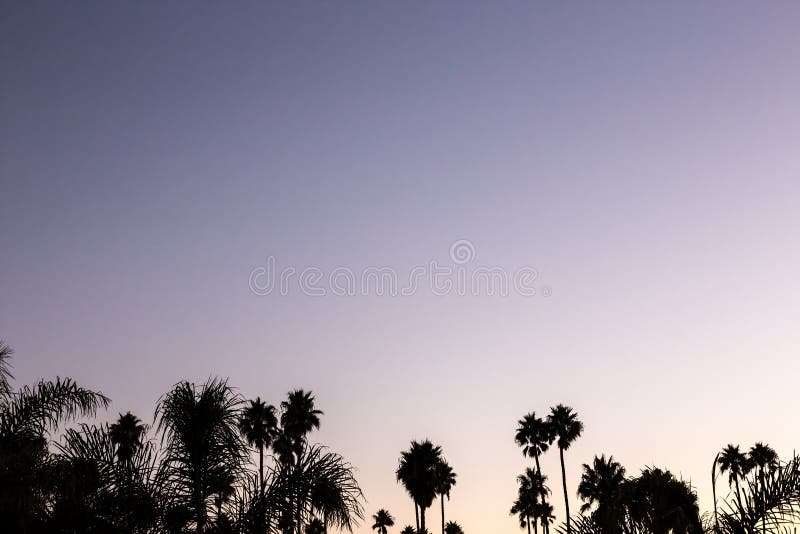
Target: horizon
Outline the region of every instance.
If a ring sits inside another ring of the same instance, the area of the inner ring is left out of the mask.
[[[800,293],[800,102],[800,5],[790,2],[645,5],[623,2],[589,5],[445,3],[263,4],[9,4],[2,28],[0,246],[7,258],[0,280],[0,337],[13,348],[14,385],[65,375],[108,395],[113,403],[94,420],[110,422],[129,410],[150,425],[158,399],[180,381],[224,377],[247,399],[259,397],[277,406],[293,388],[312,390],[324,417],[309,440],[325,444],[357,467],[367,518],[383,507],[395,515],[397,528],[414,522],[414,506],[394,476],[398,458],[412,440],[432,439],[459,475],[446,509],[468,534],[520,532],[509,510],[517,493],[515,477],[532,464],[513,441],[517,420],[530,411],[543,415],[560,402],[576,409],[586,429],[565,454],[571,511],[577,511],[581,465],[611,454],[633,475],[648,465],[668,469],[697,489],[701,512],[712,509],[710,470],[715,456],[726,444],[768,443],[787,460],[797,449]],[[558,521],[564,518],[558,453],[542,457]],[[372,532],[367,520],[354,533]]]

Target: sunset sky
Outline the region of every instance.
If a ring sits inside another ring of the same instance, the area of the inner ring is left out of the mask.
[[[800,442],[796,381],[800,365],[800,2],[676,2],[672,3],[434,2],[253,2],[236,6],[193,3],[7,3],[0,18],[0,251],[0,335],[17,351],[13,362],[17,385],[60,374],[101,390],[114,400],[102,419],[130,410],[151,423],[156,400],[176,382],[224,375],[248,398],[258,395],[277,405],[292,387],[312,388],[325,415],[315,437],[356,464],[368,514],[387,507],[400,526],[413,523],[413,505],[393,476],[399,455],[413,437],[439,443],[459,476],[446,510],[470,534],[516,533],[517,520],[508,516],[524,461],[513,440],[517,418],[562,402],[575,407],[587,429],[565,458],[573,509],[580,466],[600,453],[613,454],[633,475],[646,465],[667,467],[695,484],[704,510],[711,509],[710,463],[723,444],[766,441],[787,457]],[[436,294],[424,283],[411,295],[308,296],[293,284],[286,295],[251,291],[251,275],[271,258],[281,270],[390,268],[404,281],[416,266],[497,267],[511,275],[523,266],[537,269],[536,295]],[[543,458],[559,520],[564,513],[557,452]],[[476,252],[464,265],[453,262],[450,246],[462,239]],[[428,517],[438,525],[438,507]]]

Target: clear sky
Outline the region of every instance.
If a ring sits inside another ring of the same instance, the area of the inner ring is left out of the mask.
[[[325,415],[318,438],[356,463],[371,513],[386,506],[403,525],[413,521],[413,505],[393,479],[398,455],[412,438],[430,438],[441,445],[460,477],[447,510],[470,533],[517,532],[508,510],[516,490],[514,478],[525,464],[512,440],[516,419],[560,402],[572,404],[586,424],[585,436],[567,453],[568,480],[574,493],[580,465],[598,453],[614,454],[632,473],[647,465],[665,466],[693,480],[708,508],[710,463],[721,445],[765,440],[785,455],[800,444],[797,389],[800,306],[800,6],[797,2],[574,3],[486,2],[243,3],[238,6],[200,3],[10,2],[3,8],[1,39],[0,334],[16,349],[15,370],[19,384],[44,376],[68,375],[113,397],[108,415],[129,409],[150,421],[155,400],[178,380],[224,375],[245,395],[279,402],[290,387],[312,388]],[[458,239],[468,239],[477,253],[465,267],[537,268],[536,296],[436,295],[423,286],[414,295],[307,296],[292,285],[288,294],[255,295],[249,276],[272,255],[280,269],[390,267],[402,275],[433,260],[453,266],[449,247]],[[550,476],[558,516],[563,519],[557,454],[547,454],[542,465]]]

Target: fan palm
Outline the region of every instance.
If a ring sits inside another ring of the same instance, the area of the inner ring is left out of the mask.
[[[239,429],[247,441],[248,444],[257,448],[259,455],[259,487],[263,489],[264,485],[264,449],[271,445],[276,433],[278,422],[274,406],[266,404],[258,396],[255,400],[251,400],[249,405],[242,412],[239,422]]]
[[[117,459],[121,464],[126,465],[130,463],[134,455],[143,445],[142,439],[147,429],[140,419],[130,412],[128,412],[124,415],[120,414],[118,420],[110,426],[109,431],[110,438],[112,442],[116,447],[116,455]]]
[[[375,530],[380,534],[387,534],[388,530],[388,527],[394,526],[394,519],[388,511],[384,509],[380,509],[372,518],[374,522],[371,529]]]
[[[450,521],[445,525],[444,532],[446,534],[464,534],[463,528],[456,522]]]
[[[295,455],[299,454],[308,433],[320,427],[320,417],[324,413],[315,408],[315,399],[312,392],[300,389],[289,392],[287,400],[281,403],[281,416],[280,420],[283,432],[293,446]]]
[[[416,534],[419,532],[413,526],[409,525],[407,525],[401,530],[401,534]]]
[[[425,531],[425,510],[430,507],[436,495],[436,485],[435,470],[441,459],[441,448],[432,444],[428,439],[422,442],[412,441],[410,449],[402,452],[396,472],[396,480],[403,485],[415,504],[415,514],[418,518],[417,525],[417,531]]]
[[[625,512],[623,497],[623,488],[625,481],[625,468],[611,456],[607,459],[603,456],[594,458],[593,465],[584,464],[582,478],[578,488],[578,494],[585,502],[581,509],[582,513],[587,511],[596,504],[596,508],[592,514],[601,532],[610,534],[619,531]]]
[[[566,481],[566,475],[564,457],[564,451],[568,449],[575,440],[580,437],[583,431],[583,424],[578,418],[577,414],[570,407],[560,404],[551,409],[551,413],[547,416],[547,421],[552,427],[553,432],[557,439],[557,444],[559,449],[562,475],[562,481],[566,512],[567,533],[571,534],[569,503]]]
[[[523,455],[534,458],[537,467],[537,471],[541,474],[540,462],[539,461],[540,456],[548,450],[555,438],[552,426],[546,421],[538,417],[533,412],[525,415],[522,419],[518,421],[518,426],[514,441],[521,447],[523,447]]]
[[[444,534],[445,528],[445,520],[444,499],[446,496],[449,501],[451,488],[456,484],[456,479],[457,475],[449,464],[442,458],[434,469],[435,485],[436,493],[440,496],[442,533]]]
[[[729,477],[729,485],[734,485],[739,509],[743,515],[744,511],[742,503],[739,480],[749,472],[751,465],[744,453],[740,451],[740,446],[729,444],[720,453],[718,459],[719,470],[723,474],[728,473]]]
[[[201,534],[205,531],[210,503],[209,499],[220,490],[219,481],[238,478],[246,461],[246,444],[239,433],[238,425],[242,400],[223,379],[210,379],[200,387],[188,382],[180,382],[157,403],[155,416],[164,451],[164,466],[177,502],[190,510],[197,532]]]
[[[777,453],[768,445],[758,442],[750,449],[748,459],[752,467],[758,469],[758,478],[760,486],[759,492],[761,496],[760,500],[762,502],[766,489],[765,471],[771,472],[777,468],[779,463],[779,459]],[[762,531],[766,534],[766,510],[762,510]]]

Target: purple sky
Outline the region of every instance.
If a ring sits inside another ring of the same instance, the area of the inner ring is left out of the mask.
[[[162,5],[16,2],[5,7],[0,29],[2,42],[0,208],[0,335],[15,348],[18,383],[64,374],[107,392],[114,400],[107,417],[129,409],[150,421],[155,400],[177,380],[227,375],[243,394],[279,402],[290,387],[312,388],[326,414],[318,437],[358,465],[370,512],[386,506],[402,525],[413,521],[413,507],[393,478],[398,455],[411,438],[429,437],[441,445],[460,476],[448,510],[471,533],[517,532],[507,513],[524,462],[512,441],[516,418],[563,401],[576,407],[586,424],[585,436],[567,453],[569,483],[574,492],[580,464],[600,453],[613,454],[633,472],[646,465],[666,466],[695,482],[709,507],[708,473],[716,450],[725,444],[766,440],[786,455],[799,444],[797,391],[800,302],[800,6],[795,2],[617,4],[401,2],[244,4],[238,8],[174,1]],[[282,268],[391,266],[404,277],[415,265],[449,261],[449,246],[458,239],[470,239],[478,255],[468,266],[535,267],[552,296],[436,296],[423,289],[413,296],[308,297],[302,294],[256,296],[248,288],[248,275],[272,254]],[[562,518],[557,454],[543,459]]]

